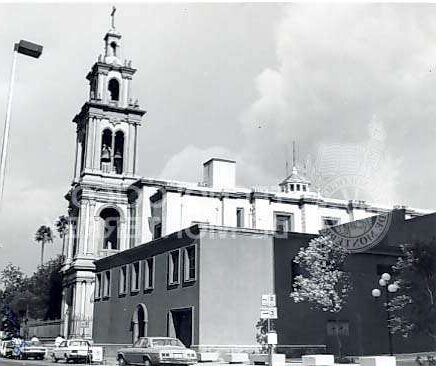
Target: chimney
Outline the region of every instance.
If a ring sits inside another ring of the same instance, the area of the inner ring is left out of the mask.
[[[226,188],[234,188],[236,184],[236,161],[217,158],[212,158],[203,164],[204,172],[204,178],[203,178],[205,186],[213,188],[217,188],[221,189]]]

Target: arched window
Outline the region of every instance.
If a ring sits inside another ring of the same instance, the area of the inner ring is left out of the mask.
[[[103,249],[115,250],[119,250],[119,246],[120,216],[119,212],[113,208],[105,208],[100,214],[100,218],[102,219],[103,227],[103,243],[102,245]]]
[[[112,131],[108,129],[105,129],[102,134],[102,142],[101,147],[102,145],[101,154],[101,170],[106,173],[110,173],[112,164],[111,165],[112,157]]]
[[[118,101],[119,99],[119,83],[117,79],[113,78],[109,81],[108,88],[110,95],[110,100],[113,101]]]
[[[122,174],[123,170],[124,147],[124,135],[122,131],[118,131],[115,135],[115,147],[114,162],[115,172],[118,174]]]
[[[114,41],[110,43],[110,46],[112,50],[112,56],[115,56],[116,58],[117,54],[117,43]]]

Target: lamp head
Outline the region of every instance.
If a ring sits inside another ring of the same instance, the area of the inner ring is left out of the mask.
[[[381,296],[381,291],[378,289],[373,289],[371,293],[374,298],[377,298]]]
[[[387,282],[391,280],[391,275],[388,273],[384,273],[381,275],[381,279],[382,279]]]

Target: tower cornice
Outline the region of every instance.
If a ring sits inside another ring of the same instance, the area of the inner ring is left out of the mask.
[[[92,80],[93,76],[98,73],[102,73],[106,74],[110,71],[118,71],[122,73],[122,74],[130,77],[136,73],[137,69],[131,67],[131,61],[126,60],[124,65],[120,65],[115,63],[107,63],[99,61],[96,62],[92,67],[90,72],[86,75],[87,80]]]
[[[140,125],[142,116],[146,113],[146,111],[134,106],[125,107],[121,107],[116,105],[104,103],[96,101],[88,101],[82,106],[81,110],[73,119],[73,123],[80,124],[84,120],[90,117],[107,118],[110,113],[119,117],[121,114],[123,121],[133,124]]]

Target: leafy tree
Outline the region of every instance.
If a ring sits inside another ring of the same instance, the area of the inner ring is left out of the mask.
[[[436,239],[426,242],[418,242],[414,244],[401,246],[402,256],[398,258],[397,262],[393,267],[395,277],[399,286],[398,290],[387,305],[387,310],[391,313],[389,325],[392,333],[398,333],[407,338],[412,333],[421,333],[436,339]]]
[[[261,346],[261,350],[264,352],[268,349],[267,338],[268,331],[268,327],[267,320],[265,319],[259,319],[259,320],[256,325],[256,340],[259,344]]]
[[[17,293],[21,292],[25,286],[26,280],[27,279],[25,275],[18,266],[13,265],[12,263],[8,263],[4,269],[0,273],[0,280],[3,286],[3,289],[0,293],[0,305],[1,329],[11,336],[18,333],[20,328],[17,314],[11,305],[14,303]]]
[[[56,228],[57,232],[58,230],[59,236],[62,240],[62,257],[64,257],[65,253],[65,239],[68,229],[68,219],[65,215],[60,215],[55,223]]]
[[[52,243],[53,241],[53,234],[51,228],[47,226],[43,225],[37,231],[35,235],[35,241],[41,245],[41,255],[40,264],[42,267],[44,260],[44,252],[45,244],[48,243]]]
[[[0,279],[2,284],[5,289],[9,289],[18,288],[22,286],[26,277],[25,275],[20,268],[21,267],[16,266],[11,263],[8,263],[5,268],[1,271],[0,275]]]
[[[294,278],[293,291],[290,296],[296,303],[305,302],[309,303],[314,310],[336,314],[341,311],[346,301],[347,295],[351,289],[350,274],[344,270],[344,264],[349,252],[341,246],[336,245],[328,235],[313,238],[309,243],[308,246],[300,249],[297,255],[294,259],[294,262],[299,265],[302,274],[298,275]],[[337,334],[338,350],[340,358],[342,347],[339,334]]]
[[[45,264],[38,267],[37,271],[30,277],[26,277],[19,268],[11,264],[7,265],[5,269],[0,272],[0,278],[4,286],[4,290],[0,294],[0,309],[2,322],[0,326],[16,331],[17,327],[13,324],[19,324],[19,320],[32,319],[58,319],[61,314],[62,284],[62,278],[60,272],[62,264],[62,256],[58,257],[49,261]]]

